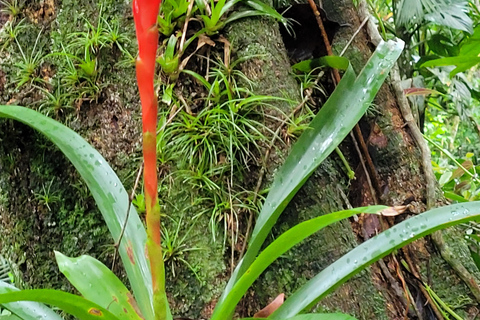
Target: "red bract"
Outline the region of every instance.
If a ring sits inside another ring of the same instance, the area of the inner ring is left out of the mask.
[[[165,287],[163,257],[161,247],[160,218],[160,210],[158,202],[157,187],[156,152],[157,101],[154,89],[155,64],[158,41],[158,31],[156,23],[161,0],[133,0],[133,9],[139,52],[136,64],[136,73],[142,107],[143,139],[144,173],[144,184],[146,211],[147,237],[147,249],[152,276],[154,313],[156,319],[166,319],[169,312],[165,291]]]
[[[150,131],[155,132],[156,122],[156,114],[157,102],[154,90],[154,84],[155,63],[158,40],[158,30],[156,25],[159,8],[161,0],[133,0],[133,10],[136,27],[136,32],[138,41],[139,53],[137,60],[137,78],[142,105],[143,121],[143,132]]]

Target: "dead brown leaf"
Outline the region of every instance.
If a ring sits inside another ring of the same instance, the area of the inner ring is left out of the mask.
[[[272,314],[275,311],[283,304],[285,295],[283,294],[285,293],[282,293],[276,297],[271,303],[264,308],[258,312],[254,314],[254,318],[266,318]]]
[[[402,214],[407,208],[407,206],[393,206],[395,207],[390,207],[380,211],[380,214],[384,216],[396,216]]]

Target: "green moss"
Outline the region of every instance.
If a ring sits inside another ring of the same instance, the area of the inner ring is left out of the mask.
[[[293,76],[290,68],[284,68],[290,64],[285,50],[281,50],[284,46],[277,24],[273,20],[265,18],[255,18],[257,19],[240,20],[228,26],[227,36],[234,49],[235,58],[239,58],[252,57],[242,64],[242,69],[248,78],[254,82],[254,93],[262,95],[268,95],[285,98],[294,101],[300,101],[300,89]],[[277,107],[281,108],[283,112],[289,112],[292,107],[291,103],[276,103]]]
[[[476,305],[476,301],[464,294],[469,291],[466,285],[463,281],[460,281],[453,271],[448,265],[445,260],[438,255],[434,255],[429,262],[428,269],[425,266],[421,271],[423,279],[430,279],[428,284],[432,289],[440,298],[443,302],[464,318],[466,315],[462,309],[472,305]]]
[[[2,119],[0,123],[0,136],[3,140],[0,147],[0,188],[1,192],[0,211],[2,217],[0,227],[2,238],[0,250],[18,264],[28,286],[38,288],[42,287],[72,289],[63,276],[59,274],[52,250],[57,250],[69,256],[89,254],[111,266],[113,251],[113,242],[89,192],[70,164],[54,146],[40,135],[23,125]],[[112,54],[106,52],[115,48],[105,48],[105,52],[99,58],[98,64],[102,71],[102,78],[98,80],[103,89],[99,101],[82,101],[75,113],[64,113],[61,119],[94,144],[119,174],[121,180],[126,182],[127,186],[133,184],[131,173],[137,171],[138,161],[132,161],[132,156],[137,156],[140,149],[139,137],[140,125],[137,117],[132,122],[132,114],[138,107],[138,96],[132,84],[135,78],[134,68],[117,68]],[[55,28],[45,25],[35,25],[27,20],[28,27],[19,34],[19,42],[29,53],[38,34],[43,26],[41,41],[37,47],[40,52],[60,52],[63,46],[68,47],[66,35],[76,31],[84,31],[85,20],[81,16],[98,19],[99,6],[95,3],[71,1],[62,1],[62,6],[55,8],[56,17]],[[11,102],[33,108],[38,108],[38,100],[42,98],[41,91],[27,84],[18,90],[11,83],[19,69],[15,66],[22,56],[16,44],[12,43],[0,55],[0,61],[7,78],[7,87],[0,97],[0,104]],[[112,1],[103,3],[103,18],[109,21],[118,16],[122,24],[133,24],[125,17],[131,6],[123,2]],[[48,77],[55,77],[64,66],[59,56],[52,56],[41,67],[52,67]],[[134,41],[126,47],[134,52]],[[117,268],[117,273],[123,273]]]
[[[9,179],[9,184],[2,187],[8,199],[2,206],[3,218],[0,227],[2,234],[2,251],[18,263],[27,284],[32,287],[69,287],[58,273],[54,257],[53,250],[58,250],[67,255],[78,255],[82,253],[90,253],[95,256],[101,256],[100,245],[108,238],[108,232],[91,200],[86,199],[81,207],[76,200],[79,196],[76,190],[68,186],[73,179],[73,170],[63,155],[52,147],[48,153],[37,145],[46,143],[44,139],[35,135],[31,130],[17,123],[10,125],[10,121],[3,121],[0,130],[2,136],[9,136],[9,142],[2,144],[2,154],[9,154],[15,158],[14,172],[3,171],[1,180]],[[53,200],[48,203],[39,200],[36,195],[45,193],[45,189]],[[21,145],[21,150],[16,146]]]
[[[161,198],[162,204],[162,213],[166,215],[163,219],[163,228],[168,231],[169,237],[173,240],[175,253],[166,263],[167,292],[169,292],[173,315],[195,318],[204,317],[209,315],[205,308],[219,297],[226,282],[225,271],[223,240],[222,234],[217,234],[215,242],[211,232],[209,215],[204,214],[198,215],[200,207],[191,205],[191,191],[179,182],[170,186],[168,193],[164,193]],[[164,243],[166,238],[164,232]]]

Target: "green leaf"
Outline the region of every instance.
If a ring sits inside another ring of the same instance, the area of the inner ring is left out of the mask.
[[[468,15],[468,1],[457,0],[456,3],[444,3],[435,5],[435,10],[433,10],[429,13],[425,15],[424,19],[432,22],[436,24],[459,30],[465,31],[471,34],[473,33],[473,22]]]
[[[43,304],[37,302],[27,301],[20,301],[18,302],[2,303],[0,305],[14,314],[20,318],[26,320],[37,320],[41,319],[56,320],[62,320],[62,318],[51,309]],[[12,285],[6,283],[0,280],[0,294],[12,292],[16,292],[21,291]]]
[[[467,70],[471,68],[480,63],[480,57],[474,56],[457,56],[455,57],[451,57],[438,59],[430,60],[422,64],[420,67],[432,67],[445,66],[454,65],[458,66],[454,70],[450,72],[450,79],[456,74]]]
[[[269,14],[254,10],[244,10],[242,11],[238,11],[231,14],[229,16],[224,22],[225,25],[237,20],[249,17],[260,16],[264,16]]]
[[[453,192],[444,191],[444,196],[448,199],[456,201],[460,203],[461,202],[468,202],[469,200]]]
[[[402,51],[404,44],[401,40],[381,43],[357,78],[351,66],[349,67],[335,90],[305,131],[294,145],[289,155],[282,166],[277,172],[269,193],[261,211],[249,242],[249,247],[244,257],[236,267],[219,302],[223,301],[234,285],[254,260],[268,234],[278,218],[295,194],[319,165],[338,145],[352,129],[362,116],[371,103],[390,70]]]
[[[244,3],[256,10],[259,13],[263,15],[269,16],[276,19],[278,21],[287,26],[288,22],[289,21],[274,9],[274,8],[267,4],[261,1],[257,0],[246,0],[242,3]]]
[[[283,320],[355,320],[357,319],[349,315],[340,313],[327,313],[323,314],[319,313],[320,314],[304,314],[289,318]],[[258,320],[258,318],[243,318],[239,320]]]
[[[164,55],[166,59],[170,60],[174,58],[175,53],[175,49],[178,38],[174,35],[171,35],[168,41]]]
[[[480,255],[478,253],[471,251],[471,256],[474,262],[477,267],[477,268],[480,272]]]
[[[174,83],[164,87],[162,98],[162,102],[170,106],[172,102],[174,96],[173,95],[173,88],[175,85],[175,83]]]
[[[211,89],[211,84],[201,75],[195,72],[188,69],[183,69],[182,72],[190,75],[193,77],[205,86],[206,89],[210,91]]]
[[[320,58],[309,60],[302,61],[292,66],[293,69],[303,72],[309,72],[314,69],[318,67],[327,66],[336,69],[343,70],[347,70],[349,63],[348,59],[343,57],[333,56],[325,56]]]
[[[475,27],[473,35],[472,35],[467,39],[462,41],[459,55],[464,56],[478,56],[480,53],[480,24]]]
[[[444,56],[454,56],[459,55],[459,48],[457,44],[452,41],[454,40],[441,34],[433,34],[427,42],[429,50],[437,55]]]
[[[453,70],[450,72],[449,77],[452,78],[457,74],[465,71],[470,69],[475,66],[480,62],[480,59],[475,62],[475,61],[470,60],[466,59],[468,60],[464,63],[457,64],[457,67]]]
[[[444,185],[451,180],[452,174],[452,172],[450,171],[446,171],[446,172],[442,174],[439,180],[440,187]]]
[[[213,15],[213,11],[215,10],[221,9],[217,12],[219,12],[218,19],[219,19],[224,16],[227,12],[231,8],[237,3],[241,1],[242,0],[229,0],[227,1],[219,0],[215,6],[215,9],[212,9],[212,17]]]
[[[261,275],[266,268],[284,253],[314,233],[334,223],[352,216],[355,214],[368,213],[376,213],[389,207],[383,206],[372,206],[340,211],[321,216],[298,224],[281,235],[264,250],[261,253],[236,283],[232,289],[222,302],[217,304],[210,320],[224,319],[224,315],[233,313],[237,304],[245,294],[254,281]]]
[[[0,304],[11,303],[21,301],[32,301],[44,303],[52,305],[71,315],[83,320],[97,320],[101,319],[108,320],[120,320],[106,309],[101,307],[93,302],[76,295],[56,290],[46,289],[36,289],[34,290],[13,291],[8,293],[0,294]]]
[[[473,23],[467,13],[469,9],[467,1],[463,0],[400,0],[396,6],[395,15],[396,13],[395,21],[398,26],[411,26],[424,20],[430,21],[436,24],[473,33]]]
[[[13,272],[11,265],[7,259],[5,259],[0,253],[0,281],[2,281],[10,283],[10,277]]]
[[[410,23],[415,23],[419,22],[423,19],[424,13],[422,2],[418,0],[400,0],[396,6],[396,12],[395,23],[399,26],[404,26]]]
[[[28,108],[16,106],[0,106],[0,117],[15,119],[41,132],[55,144],[73,164],[87,184],[101,212],[112,235],[115,240],[119,238],[128,211],[128,195],[117,176],[102,156],[79,135],[70,129],[56,121]],[[119,249],[120,254],[132,288],[141,311],[145,318],[153,320],[152,300],[152,290],[150,268],[145,256],[146,233],[142,222],[133,206],[131,206],[129,217]]]
[[[294,316],[303,310],[310,308],[316,303],[360,271],[393,251],[433,232],[460,223],[475,219],[480,220],[480,202],[471,202],[460,204],[456,204],[434,209],[406,220],[383,232],[358,246],[329,266],[300,288],[277,309],[268,319],[279,320]]]
[[[455,65],[464,64],[468,63],[474,65],[480,62],[480,57],[472,56],[457,56],[455,57],[451,57],[438,59],[430,60],[422,64],[421,67],[431,67],[444,66]]]
[[[129,291],[117,277],[114,273],[99,261],[89,255],[84,255],[77,258],[70,258],[56,251],[55,256],[60,270],[80,293],[87,299],[95,302],[100,306],[107,309],[119,319],[127,319],[139,320],[143,317],[138,314],[139,311],[135,300]]]
[[[3,320],[21,320],[23,319],[19,317],[12,313],[6,309],[2,309],[0,313],[0,319]],[[38,320],[38,317],[37,318]]]

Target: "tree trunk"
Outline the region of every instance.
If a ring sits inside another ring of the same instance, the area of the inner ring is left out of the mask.
[[[272,265],[256,283],[238,309],[239,315],[250,316],[283,291],[288,295],[324,268],[363,241],[406,217],[425,211],[427,198],[425,171],[421,150],[402,114],[392,83],[387,80],[377,96],[373,112],[369,112],[360,122],[360,130],[376,173],[365,171],[351,136],[339,147],[356,173],[356,180],[350,181],[338,156],[333,154],[319,167],[295,197],[281,217],[273,233],[277,235],[301,221],[344,208],[374,204],[407,205],[407,213],[398,218],[380,220],[375,216],[360,216],[358,221],[342,221],[311,237]],[[113,243],[85,187],[63,156],[35,132],[20,124],[0,120],[0,252],[16,263],[26,286],[71,289],[55,266],[53,249],[68,255],[90,254],[111,265]],[[478,312],[480,273],[472,261],[460,231],[452,229],[418,241],[386,258],[355,277],[315,307],[316,311],[342,311],[363,319],[397,319],[404,318],[439,319],[439,310],[432,305],[431,298],[417,278],[429,285],[439,297],[464,319],[472,319]],[[195,202],[185,184],[176,182],[162,192],[163,209],[178,224],[182,224],[179,234],[188,236],[188,246],[199,249],[185,255],[188,265],[179,260],[168,263],[167,286],[175,315],[208,318],[228,278],[231,268],[231,252],[228,243],[238,252],[242,244],[229,243],[221,231],[212,239],[210,213],[203,214],[193,223],[188,217],[206,209]],[[132,188],[138,166],[140,130],[138,97],[133,86],[134,70],[111,65],[104,72],[104,86],[97,100],[83,102],[73,116],[66,117],[67,125],[79,132],[98,149],[115,169],[128,190]],[[234,58],[251,57],[240,65],[241,70],[252,81],[254,93],[282,97],[301,103],[301,91],[293,75],[277,22],[266,18],[250,18],[226,26],[226,37],[231,44]],[[342,24],[334,39],[333,50],[338,55],[362,23],[351,0],[323,0],[328,19]],[[5,88],[0,97],[0,102],[27,105],[39,99],[34,91],[18,90],[10,83],[16,69],[6,66],[19,58],[17,47],[12,43],[5,53],[0,52],[0,88]],[[45,32],[54,37],[77,30],[76,12],[83,12],[93,20],[99,16],[95,3],[79,7],[76,1],[65,0],[53,8],[60,32],[49,30],[50,21],[36,22],[47,26]],[[355,37],[345,54],[357,72],[364,66],[374,47],[367,32],[363,28]],[[128,5],[116,3],[103,8],[108,18],[119,17],[126,29],[133,30]],[[270,155],[264,185],[268,185],[288,148],[279,144],[277,153]],[[279,102],[274,105],[286,115],[292,111],[291,104]],[[24,42],[33,45],[38,31],[24,34]],[[245,232],[249,215],[239,216],[238,226]],[[280,123],[270,120],[266,122],[274,132]],[[262,166],[257,166],[249,175],[259,177]],[[52,44],[46,40],[41,49],[48,53]],[[271,109],[266,112],[281,118],[279,111]],[[38,4],[27,2],[27,9],[34,10]],[[175,229],[177,225],[164,218],[168,227]],[[437,204],[445,203],[437,190]],[[246,182],[253,189],[255,184]],[[367,174],[373,182],[368,183]],[[410,295],[406,296],[407,285]]]
[[[380,90],[374,102],[375,113],[367,114],[361,122],[360,127],[374,165],[377,177],[369,173],[371,180],[377,178],[379,187],[373,196],[352,140],[348,137],[341,147],[356,172],[356,180],[350,184],[343,171],[339,160],[334,154],[320,167],[299,192],[282,216],[276,234],[301,221],[342,208],[373,204],[375,196],[380,204],[393,205],[408,205],[407,214],[399,218],[381,221],[375,216],[360,217],[359,221],[343,222],[331,227],[301,244],[297,249],[278,261],[257,283],[252,292],[254,309],[267,303],[267,298],[274,297],[281,292],[289,293],[353,247],[361,240],[365,240],[406,217],[425,211],[427,198],[425,170],[432,170],[422,166],[420,149],[407,126],[399,107],[391,82],[387,81]],[[381,261],[344,285],[328,298],[318,303],[316,310],[343,311],[354,315],[361,319],[403,318],[407,311],[409,316],[424,319],[440,317],[438,309],[432,306],[431,298],[416,278],[429,285],[448,305],[456,307],[456,312],[465,319],[477,314],[479,273],[470,256],[469,251],[459,230],[451,229],[416,242]],[[323,6],[329,19],[344,25],[335,36],[334,51],[339,54],[359,27],[361,22],[351,0],[339,1],[323,1]],[[273,57],[277,56],[277,46],[265,44],[263,33],[270,35],[275,32],[275,24],[270,30],[265,21],[240,22],[231,32],[240,37],[247,30],[256,30],[248,33],[251,42],[236,53],[240,56],[249,52],[265,53]],[[364,28],[354,39],[346,54],[357,72],[362,68],[372,51],[372,44]],[[271,80],[278,75],[275,65],[269,65],[263,79],[264,83],[287,83],[283,80]],[[405,282],[409,287],[411,296],[405,297]],[[410,272],[400,267],[403,261],[407,262]],[[435,202],[443,203],[437,189]],[[407,308],[408,301],[413,304]]]

